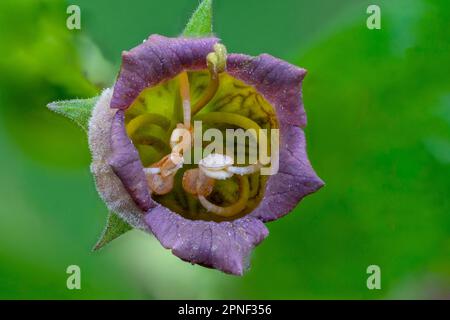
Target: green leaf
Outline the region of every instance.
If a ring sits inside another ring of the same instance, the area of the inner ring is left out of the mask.
[[[212,34],[212,0],[203,0],[198,7],[191,17],[184,30],[183,35],[187,37],[196,37],[207,36]]]
[[[93,248],[93,252],[98,250],[110,242],[132,229],[132,227],[126,222],[120,218],[116,213],[110,212],[107,219],[107,223],[105,228],[102,233],[99,240]]]
[[[96,103],[99,97],[94,97],[87,99],[79,99],[53,102],[48,104],[47,107],[51,110],[68,118],[72,120],[76,123],[87,132],[88,128],[88,123],[91,116],[92,110]]]

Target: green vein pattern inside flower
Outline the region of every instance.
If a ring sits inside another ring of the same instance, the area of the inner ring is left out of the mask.
[[[203,133],[210,128],[219,129],[223,134],[225,147],[225,129],[267,129],[268,136],[267,140],[270,141],[270,129],[279,128],[273,107],[253,88],[234,78],[225,72],[216,75],[217,79],[213,79],[210,70],[184,72],[174,78],[142,91],[125,113],[125,121],[127,133],[138,151],[144,168],[154,167],[158,164],[162,165],[172,150],[170,139],[173,130],[186,122],[183,106],[182,87],[187,85],[191,107],[191,113],[188,118],[192,129],[193,121],[201,120]],[[164,194],[152,193],[152,198],[166,207],[188,219],[212,221],[224,221],[231,220],[244,216],[256,208],[262,198],[268,177],[260,174],[259,170],[243,175],[235,174],[225,179],[214,179],[203,176],[198,164],[190,163],[176,169],[171,183],[163,185]],[[189,184],[199,180],[206,181],[201,187],[209,192],[202,195],[189,192]],[[160,183],[164,176],[161,172],[161,176],[154,176],[156,183]],[[248,139],[246,139],[246,161],[248,161]],[[211,141],[202,142],[202,149],[206,148]],[[185,175],[186,171],[193,169],[197,170]],[[250,162],[238,166],[250,166]],[[238,149],[235,142],[235,153]]]

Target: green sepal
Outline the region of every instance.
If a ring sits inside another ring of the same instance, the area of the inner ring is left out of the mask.
[[[108,215],[106,227],[104,229],[99,239],[95,245],[92,250],[96,251],[100,249],[110,242],[119,237],[133,228],[126,222],[120,218],[116,213],[110,212]]]
[[[70,119],[79,125],[83,130],[88,131],[88,124],[91,117],[92,111],[99,97],[99,96],[87,99],[79,99],[60,101],[53,102],[48,104],[47,107],[51,110],[66,117]]]
[[[208,36],[212,34],[212,0],[203,0],[192,15],[185,28],[182,35],[188,37],[197,37]]]

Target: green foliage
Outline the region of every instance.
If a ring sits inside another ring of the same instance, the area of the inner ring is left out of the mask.
[[[203,0],[198,7],[188,22],[183,32],[183,35],[189,37],[196,37],[207,36],[212,34],[212,0]]]
[[[432,274],[443,279],[448,275],[449,258],[443,258],[449,247],[450,222],[449,215],[450,171],[442,153],[450,142],[450,125],[444,118],[443,105],[449,110],[450,80],[447,69],[441,67],[450,65],[450,44],[445,33],[447,21],[444,10],[430,4],[423,8],[423,1],[408,1],[408,15],[401,1],[384,3],[382,29],[378,31],[368,30],[363,23],[350,23],[340,27],[331,34],[306,50],[294,62],[308,70],[303,87],[305,106],[308,117],[307,135],[309,156],[316,171],[327,183],[324,188],[301,203],[291,214],[279,221],[269,224],[271,235],[256,254],[258,261],[245,283],[245,294],[257,298],[360,298],[371,299],[392,297],[403,298],[397,292],[397,287],[404,284],[422,287],[416,292],[426,298],[427,283],[418,282]],[[366,267],[372,264],[380,265],[382,275],[382,290],[367,290],[365,283],[367,278]],[[430,151],[429,137],[435,137],[448,143],[434,144]],[[399,49],[398,35],[412,33]],[[413,24],[397,23],[400,18]],[[436,148],[442,152],[437,157]]]

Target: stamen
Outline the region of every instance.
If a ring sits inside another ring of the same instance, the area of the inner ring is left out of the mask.
[[[174,182],[174,174],[164,177],[162,175],[158,174],[150,174],[152,175],[147,175],[147,181],[150,188],[155,194],[162,195],[169,193],[173,188]]]
[[[171,153],[163,158],[160,166],[161,170],[161,175],[164,177],[174,174],[182,167],[184,160],[184,158],[178,154]]]
[[[175,174],[179,169],[183,167],[184,159],[180,154],[175,153],[171,153],[169,156],[169,161],[168,161],[163,165],[161,174],[164,176]]]
[[[185,127],[188,129],[190,128],[191,116],[191,111],[190,92],[190,88],[188,76],[186,71],[185,71],[180,74],[179,78],[180,84],[180,94],[182,99],[183,111],[183,118]]]
[[[182,182],[182,186],[185,191],[193,195],[198,196],[196,195],[208,196],[212,192],[215,183],[214,179],[208,177],[199,169],[190,169],[185,172],[183,176]]]
[[[231,206],[225,207],[218,206],[212,203],[203,196],[198,197],[200,202],[207,211],[212,212],[223,217],[230,217],[235,215],[241,212],[246,207],[249,195],[249,183],[247,177],[239,177],[240,181],[240,196],[237,202]]]
[[[148,184],[151,191],[159,195],[163,195],[168,193],[173,189],[174,181],[174,177],[177,171],[183,166],[184,158],[178,154],[170,154],[165,156],[159,161],[148,168],[144,168],[144,172],[146,175]]]

